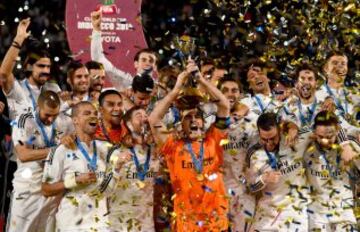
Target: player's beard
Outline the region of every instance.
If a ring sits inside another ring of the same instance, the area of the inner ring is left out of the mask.
[[[50,77],[50,74],[48,73],[40,73],[36,76],[38,77],[34,77],[34,75],[32,78],[36,85],[39,86],[43,86],[47,81]]]

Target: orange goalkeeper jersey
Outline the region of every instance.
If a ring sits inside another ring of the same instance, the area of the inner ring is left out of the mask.
[[[222,171],[223,157],[223,151],[220,145],[221,140],[226,137],[223,132],[212,126],[206,134],[204,140],[203,176],[197,173],[193,163],[191,155],[184,140],[175,139],[173,136],[169,137],[161,148],[161,152],[165,157],[169,171],[174,194],[174,211],[175,219],[174,230],[178,232],[219,231],[225,231],[228,227],[228,220],[227,216],[228,208],[228,203],[225,190]],[[191,143],[193,151],[198,157],[200,150],[201,142],[196,141]]]

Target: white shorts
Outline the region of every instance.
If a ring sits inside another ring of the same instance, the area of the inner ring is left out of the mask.
[[[38,224],[37,222],[39,218],[39,211],[41,208],[41,200],[43,196],[39,193],[30,193],[29,191],[25,191],[21,193],[18,193],[14,191],[12,195],[10,210],[7,225],[7,231],[10,232],[45,232],[45,228]]]

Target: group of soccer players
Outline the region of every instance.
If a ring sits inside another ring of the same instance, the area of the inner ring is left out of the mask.
[[[357,231],[357,191],[360,163],[360,129],[356,116],[360,101],[359,87],[350,89],[344,83],[348,70],[348,61],[345,54],[331,53],[321,69],[327,80],[321,84],[318,70],[309,64],[298,66],[293,88],[271,86],[266,71],[266,64],[250,59],[240,77],[234,78],[210,62],[204,62],[199,66],[190,58],[182,70],[172,66],[157,70],[158,56],[149,49],[140,50],[133,59],[137,75],[133,76],[116,68],[104,56],[101,40],[101,13],[93,12],[91,16],[93,25],[91,48],[92,60],[85,64],[75,61],[68,65],[67,82],[71,91],[63,91],[50,75],[51,59],[45,49],[29,52],[24,63],[26,78],[18,81],[12,73],[23,42],[29,37],[28,27],[31,19],[20,20],[16,35],[2,62],[0,69],[2,90],[6,97],[12,122],[12,139],[17,166],[13,181],[13,190],[7,228],[9,232],[37,232],[142,231],[146,232],[167,230],[176,231],[246,231]],[[187,82],[192,77],[196,82],[202,101],[195,105],[178,100],[187,97]],[[114,88],[104,88],[106,78],[113,83]]]

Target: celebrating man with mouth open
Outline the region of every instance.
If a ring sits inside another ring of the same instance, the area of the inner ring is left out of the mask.
[[[248,69],[246,71],[246,84],[249,88],[253,95],[242,99],[241,103],[245,104],[250,110],[256,114],[252,120],[256,122],[258,115],[263,113],[272,111],[277,112],[281,108],[281,104],[272,95],[269,83],[269,79],[266,74],[266,68],[265,64],[259,61],[255,60],[256,61],[250,61],[248,65]]]
[[[122,122],[123,111],[122,98],[120,93],[115,90],[109,90],[105,91],[100,94],[99,99],[99,105],[100,121],[96,133],[96,139],[106,141],[112,144],[119,144],[128,132],[128,131]]]
[[[116,180],[118,177],[118,173],[123,163],[130,159],[130,156],[119,158],[113,153],[115,159],[112,160],[116,167],[109,167],[105,161],[109,149],[108,142],[104,142],[95,140],[95,135],[98,121],[96,108],[90,103],[84,101],[75,105],[72,109],[72,115],[76,133],[75,148],[71,149],[63,145],[59,146],[55,151],[50,153],[48,157],[48,161],[45,167],[42,186],[42,191],[45,196],[63,196],[60,203],[56,216],[56,231],[72,231],[76,232],[95,231],[110,231],[108,223],[107,208],[107,203],[106,198],[103,193],[115,187]]]
[[[290,97],[281,111],[281,114],[284,119],[292,121],[299,127],[302,132],[306,132],[310,131],[315,117],[316,113],[320,111],[321,107],[320,102],[316,98],[315,94],[317,85],[317,74],[316,70],[312,65],[304,64],[298,68],[296,78],[296,83],[295,87],[299,96],[294,96]]]
[[[183,134],[179,138],[174,134],[167,136],[159,131],[161,120],[166,113],[171,103],[177,99],[187,78],[192,71],[199,71],[193,61],[189,61],[186,70],[179,75],[175,86],[171,92],[157,104],[149,117],[149,122],[155,141],[166,160],[174,193],[174,214],[175,218],[174,231],[226,231],[228,227],[227,212],[228,206],[221,167],[223,160],[223,151],[221,146],[221,142],[225,135],[222,130],[226,129],[230,123],[229,114],[229,102],[221,92],[209,82],[205,80],[201,74],[197,72],[198,79],[197,81],[207,92],[217,104],[217,114],[215,123],[210,127],[208,131],[204,131],[204,120],[200,111],[196,108],[182,111],[181,116],[181,123]]]
[[[280,112],[283,120],[293,121],[300,129],[301,134],[304,132],[308,132],[312,130],[312,128],[314,121],[315,115],[326,108],[319,99],[316,92],[317,84],[317,73],[316,68],[308,64],[303,64],[297,69],[296,83],[295,87],[298,94],[288,99],[285,105]],[[355,127],[345,120],[340,121],[341,126],[345,131],[348,135],[355,135],[360,129]],[[339,110],[334,111],[339,115],[342,113]]]
[[[320,101],[324,101],[323,105],[326,107],[326,110],[332,111],[331,107],[336,107],[336,114],[342,118],[350,122],[353,120],[353,115],[355,112],[355,106],[360,104],[360,98],[358,95],[358,89],[352,89],[345,86],[345,79],[347,75],[348,71],[348,59],[346,55],[340,52],[333,51],[329,54],[325,64],[323,70],[327,78],[326,83],[322,85],[320,89],[316,92],[317,97]]]

